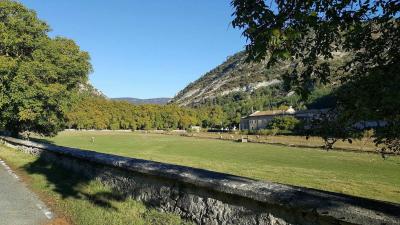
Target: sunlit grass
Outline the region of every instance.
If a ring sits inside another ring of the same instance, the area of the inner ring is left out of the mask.
[[[53,138],[47,139],[58,145],[75,147],[113,154],[176,164],[212,170],[259,179],[331,191],[370,198],[395,202],[400,202],[400,157],[390,157],[385,160],[378,154],[326,151],[318,149],[298,148],[263,144],[243,143],[238,142],[154,134],[144,134],[120,132],[63,132]],[[94,144],[90,141],[94,137]]]

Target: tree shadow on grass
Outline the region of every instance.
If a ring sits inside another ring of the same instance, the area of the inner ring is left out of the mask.
[[[47,185],[52,188],[53,191],[61,195],[62,199],[71,198],[83,200],[87,200],[93,204],[101,207],[113,210],[117,210],[117,207],[112,206],[111,201],[124,201],[126,197],[113,190],[108,191],[100,190],[94,193],[89,192],[84,190],[84,186],[89,185],[95,179],[84,175],[68,170],[59,165],[52,163],[45,159],[41,155],[33,162],[28,164],[23,167],[29,174],[37,174],[45,176],[47,181]]]
[[[55,144],[55,143],[54,141],[43,138],[37,137],[32,137],[28,140],[39,143],[51,144]]]

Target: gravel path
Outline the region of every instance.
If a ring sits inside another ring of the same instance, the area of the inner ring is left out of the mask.
[[[53,215],[39,199],[20,181],[18,176],[7,166],[5,162],[0,159],[0,225],[40,225],[49,223],[53,216]]]

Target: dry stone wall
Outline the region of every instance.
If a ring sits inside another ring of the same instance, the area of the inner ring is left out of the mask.
[[[124,157],[77,149],[37,143],[6,137],[0,137],[1,141],[11,147],[16,148],[30,154],[38,155],[42,158],[51,163],[57,164],[72,172],[79,173],[90,179],[96,179],[107,185],[111,186],[115,191],[143,202],[162,211],[175,213],[198,224],[258,224],[262,225],[311,224],[400,224],[400,205],[396,204],[353,197],[339,194],[251,179],[199,169],[144,160]]]

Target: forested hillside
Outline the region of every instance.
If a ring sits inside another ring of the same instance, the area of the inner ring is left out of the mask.
[[[191,83],[174,97],[171,102],[184,106],[188,106],[197,108],[207,106],[221,106],[226,116],[227,124],[235,124],[239,123],[241,117],[247,115],[255,110],[263,110],[289,106],[290,105],[298,109],[303,109],[308,107],[319,108],[330,107],[334,102],[329,95],[335,86],[334,82],[329,85],[321,85],[317,80],[310,96],[307,101],[302,101],[300,97],[292,91],[286,88],[282,78],[288,70],[290,66],[288,62],[281,62],[271,67],[267,67],[267,62],[263,61],[255,63],[250,63],[246,62],[246,53],[240,52],[229,58],[219,66],[204,75],[194,82]],[[337,67],[343,64],[347,57],[337,52],[335,59],[331,61],[332,67]],[[323,101],[319,100],[323,97]]]
[[[207,101],[213,99],[218,96],[224,96],[232,93],[241,92],[250,92],[265,87],[272,86],[282,83],[279,79],[279,74],[282,74],[287,65],[283,63],[279,66],[268,69],[265,62],[257,63],[245,63],[246,55],[244,52],[240,52],[230,57],[228,57],[226,61],[197,80],[190,84],[176,95],[171,101],[183,105],[195,106],[203,104]]]

